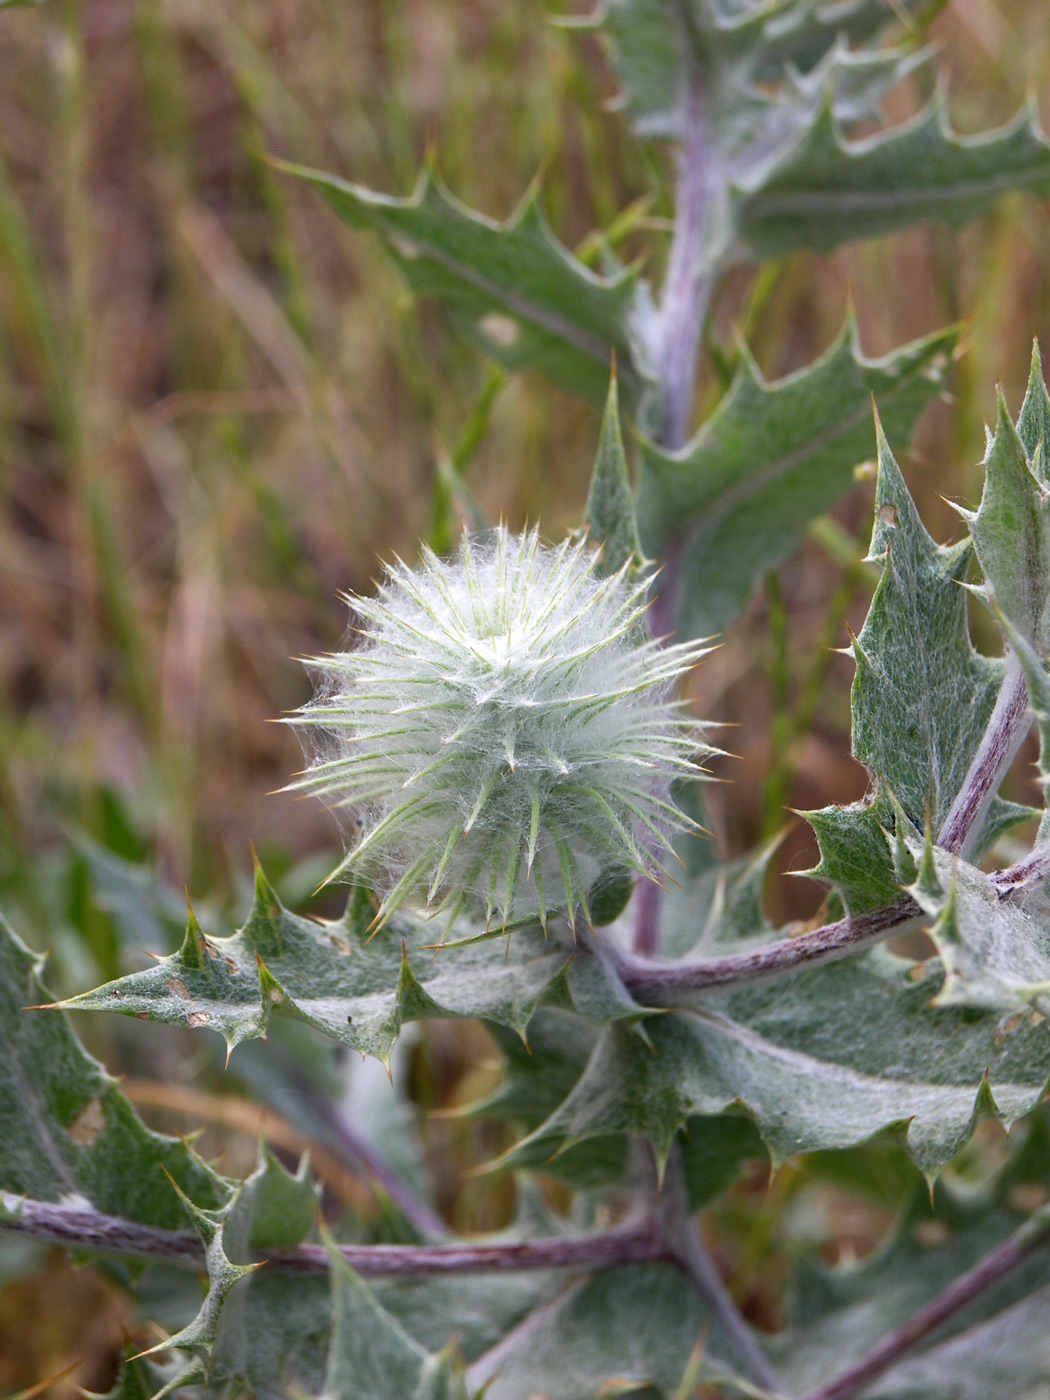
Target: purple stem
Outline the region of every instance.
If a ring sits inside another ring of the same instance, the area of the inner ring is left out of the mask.
[[[966,858],[977,839],[989,807],[1008,769],[1020,748],[1030,727],[1029,696],[1024,676],[1015,653],[1008,654],[1005,674],[997,701],[979,747],[962,786],[937,836],[937,845]]]
[[[685,127],[676,194],[675,219],[666,277],[661,298],[658,365],[663,394],[660,442],[669,451],[677,451],[686,442],[690,426],[699,347],[712,283],[702,255],[711,172],[703,98],[698,73],[693,73],[686,99]]]
[[[907,898],[885,908],[842,920],[792,938],[781,939],[750,951],[703,959],[660,963],[647,961],[609,945],[605,945],[625,986],[637,1000],[651,1004],[668,1004],[680,993],[703,990],[788,973],[841,957],[857,949],[918,926],[925,917],[916,902]]]
[[[695,74],[686,101],[686,129],[680,160],[674,229],[661,303],[657,360],[662,389],[660,444],[673,452],[684,445],[690,426],[699,347],[710,293],[710,278],[704,270],[702,244],[708,201],[709,162],[702,94]],[[637,897],[634,948],[640,956],[652,956],[658,949],[662,890],[652,880],[643,883]],[[673,599],[675,564],[673,549],[668,555],[650,612],[650,629],[657,639],[673,633]]]
[[[993,1250],[931,1302],[917,1312],[911,1320],[886,1337],[865,1357],[829,1382],[806,1395],[802,1400],[851,1400],[898,1361],[904,1353],[912,1349],[959,1311],[994,1285],[1050,1240],[1050,1223],[1043,1212],[1027,1222],[1002,1245]]]
[[[372,1276],[402,1276],[553,1269],[601,1270],[627,1263],[670,1259],[670,1252],[656,1222],[648,1219],[634,1224],[591,1234],[505,1244],[391,1245],[340,1246],[337,1251],[359,1274]],[[204,1247],[196,1234],[147,1226],[95,1211],[92,1207],[37,1202],[0,1191],[0,1211],[10,1218],[0,1219],[0,1229],[75,1250],[159,1260],[195,1268],[205,1266]],[[302,1273],[322,1273],[328,1270],[328,1251],[321,1245],[303,1244],[291,1249],[269,1251],[261,1255],[270,1267]]]
[[[1014,891],[1036,887],[1050,880],[1050,842],[1044,841],[1033,849],[1023,860],[1008,868],[991,873],[990,879],[1000,898],[1004,898]]]
[[[654,1212],[670,1255],[685,1274],[720,1323],[750,1379],[765,1389],[780,1393],[780,1382],[729,1292],[708,1249],[698,1226],[691,1218],[680,1150],[676,1142],[672,1147],[658,1193],[654,1200]]]

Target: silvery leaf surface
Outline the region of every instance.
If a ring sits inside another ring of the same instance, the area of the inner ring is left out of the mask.
[[[1007,1238],[1022,1220],[1001,1202],[978,1195],[955,1200],[938,1186],[934,1203],[918,1197],[908,1208],[889,1239],[866,1260],[829,1269],[802,1261],[792,1286],[793,1302],[788,1325],[771,1346],[774,1363],[793,1395],[809,1392],[860,1359],[886,1335],[911,1320],[916,1313]],[[1050,1275],[1045,1251],[1039,1251],[1021,1268],[984,1293],[938,1331],[934,1341],[906,1356],[864,1393],[883,1400],[976,1400],[987,1395],[1020,1396],[1047,1376],[1050,1353],[1045,1321]]]
[[[698,71],[711,111],[715,140],[742,114],[797,102],[799,79],[815,72],[843,104],[842,119],[855,116],[867,83],[857,83],[858,74],[828,75],[835,63],[864,65],[873,84],[863,101],[863,116],[872,115],[890,72],[904,55],[871,47],[854,53],[905,15],[914,20],[931,7],[926,0],[908,0],[894,11],[878,0],[829,5],[819,0],[681,0],[604,0],[588,23],[609,39],[613,64],[621,86],[621,105],[640,135],[680,141],[683,135],[690,73]],[[770,101],[768,88],[787,87]],[[874,79],[873,69],[882,69],[879,80]]]
[[[654,557],[676,556],[672,601],[678,637],[704,637],[725,629],[745,607],[758,580],[798,546],[812,518],[827,510],[854,485],[853,469],[872,454],[871,404],[873,395],[889,431],[900,440],[908,439],[924,407],[943,390],[943,368],[956,336],[952,330],[914,342],[881,359],[866,359],[860,350],[852,323],[848,321],[834,345],[812,366],[769,384],[746,354],[725,398],[689,444],[671,454],[642,439],[636,499],[641,545]]]
[[[912,847],[920,868],[910,892],[930,919],[929,930],[945,968],[945,981],[935,1000],[938,1006],[973,1006],[1005,1014],[1035,1012],[1042,1018],[1050,1013],[1050,904],[1042,890],[1003,891],[988,873],[929,843],[924,850]],[[1021,1016],[1011,1014],[1003,1033],[1013,1032]]]
[[[142,1224],[170,1229],[185,1229],[185,1218],[172,1181],[201,1206],[217,1207],[228,1198],[231,1187],[183,1142],[154,1132],[143,1126],[116,1081],[79,1044],[64,1013],[29,1009],[50,1000],[40,981],[42,964],[0,919],[0,1191],[45,1202],[78,1197],[103,1212]]]
[[[914,1161],[932,1178],[969,1139],[979,1118],[992,1114],[1009,1123],[1028,1112],[1041,1098],[1050,1068],[1050,1027],[1026,1023],[1003,1039],[998,1013],[929,1005],[945,978],[936,962],[914,974],[911,964],[877,948],[862,958],[818,968],[798,976],[702,998],[693,1008],[652,1019],[639,1028],[617,1025],[603,1031],[579,1080],[555,1112],[514,1153],[528,1153],[533,1140],[567,1147],[596,1135],[645,1133],[662,1159],[689,1117],[741,1109],[752,1117],[775,1164],[799,1152],[856,1145],[891,1125],[899,1127]]]
[[[435,950],[441,928],[401,913],[373,937],[368,931],[375,909],[359,890],[342,920],[320,924],[284,910],[260,870],[257,874],[255,903],[245,927],[229,938],[207,938],[193,919],[180,950],[149,968],[72,999],[65,1005],[80,1010],[108,1010],[184,1026],[217,1030],[231,1049],[244,1040],[264,1034],[271,1015],[291,1015],[352,1048],[386,1061],[404,1021],[440,1017],[482,1017],[523,1033],[533,1013],[545,1001],[568,1005],[598,1020],[645,1015],[598,959],[577,957],[573,945],[546,938],[538,927],[515,931],[506,950],[487,941]]]
[[[1050,641],[1050,481],[1047,476],[1044,439],[1050,408],[1039,352],[1035,347],[1027,393],[1016,429],[1000,395],[996,428],[989,440],[984,462],[985,483],[978,511],[965,513],[987,592],[1025,640],[1045,649]]]
[[[899,896],[901,880],[894,868],[890,837],[897,827],[895,803],[906,825],[921,832],[928,822],[936,833],[960,789],[989,720],[1003,675],[1003,662],[978,656],[969,637],[964,581],[973,555],[969,539],[948,547],[937,546],[925,530],[884,435],[880,432],[874,527],[869,557],[885,566],[863,627],[852,646],[857,670],[852,687],[852,753],[872,773],[873,787],[866,801],[849,808],[831,808],[808,815],[817,834],[822,860],[811,873],[832,883],[854,915]],[[989,814],[980,847],[987,842],[989,829],[999,830],[1026,815],[1024,809],[996,805]]]

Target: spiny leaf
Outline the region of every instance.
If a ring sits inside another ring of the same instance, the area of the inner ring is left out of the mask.
[[[751,0],[728,7],[717,0],[695,0],[679,5],[660,0],[604,0],[588,24],[611,40],[613,63],[622,88],[621,104],[640,135],[681,141],[686,121],[686,96],[691,70],[698,71],[716,143],[738,150],[754,131],[747,119],[762,121],[762,109],[785,103],[794,93],[769,95],[770,85],[797,86],[798,76],[817,72],[823,88],[839,89],[828,60],[838,58],[839,65],[887,63],[886,55],[873,48],[854,57],[843,50],[874,38],[900,15],[917,16],[930,8],[928,0],[908,0],[895,11],[880,0],[854,0],[828,7],[817,0],[789,0],[785,3]],[[853,101],[847,112],[856,111],[857,85],[846,78],[841,84]],[[869,99],[863,115],[875,115]],[[891,52],[890,66],[903,57]]]
[[[0,919],[0,1189],[46,1202],[69,1196],[85,1198],[100,1211],[137,1222],[170,1229],[184,1227],[184,1214],[168,1177],[178,1183],[188,1197],[206,1208],[218,1207],[228,1196],[230,1187],[184,1144],[144,1128],[113,1078],[80,1047],[64,1014],[46,1010],[25,1010],[49,999],[39,980],[41,963]]]
[[[707,1360],[733,1353],[695,1292],[684,1285],[680,1274],[669,1265],[629,1265],[594,1277],[566,1290],[554,1304],[535,1318],[535,1323],[472,1369],[471,1375],[476,1384],[490,1382],[484,1392],[485,1400],[531,1400],[540,1394],[547,1400],[579,1400],[583,1397],[613,1396],[652,1386],[662,1395],[672,1395],[703,1329],[708,1336]]]
[[[288,1248],[301,1242],[313,1227],[318,1211],[318,1190],[307,1174],[305,1159],[294,1177],[265,1148],[260,1146],[257,1167],[220,1211],[203,1212],[185,1203],[187,1211],[205,1246],[209,1290],[196,1317],[164,1346],[191,1352],[206,1361],[210,1381],[218,1390],[235,1383],[250,1385],[254,1393],[267,1394],[267,1382],[278,1382],[272,1362],[270,1376],[260,1364],[273,1343],[261,1340],[274,1292],[286,1294],[285,1308],[295,1319],[299,1342],[327,1329],[326,1309],[320,1308],[312,1326],[304,1326],[292,1296],[297,1289],[316,1302],[315,1280],[272,1280],[272,1273],[249,1262],[253,1250]],[[299,1381],[309,1378],[309,1366],[301,1370],[290,1334],[283,1338],[285,1345],[278,1363]]]
[[[537,1132],[571,1091],[585,1069],[598,1037],[598,1030],[571,1013],[543,1007],[530,1022],[528,1047],[507,1031],[491,1026],[491,1033],[501,1050],[502,1072],[497,1089],[465,1110],[471,1117],[514,1124],[526,1133],[526,1141],[489,1165],[491,1170],[534,1170],[579,1189],[588,1190],[625,1184],[630,1178],[630,1144],[625,1134],[598,1135],[570,1145],[563,1134]]]
[[[1050,1067],[1050,1027],[1023,1025],[1003,1041],[998,1035],[1000,1015],[953,1007],[929,1008],[930,997],[941,987],[942,973],[935,967],[908,981],[910,964],[878,948],[855,962],[828,965],[792,979],[705,998],[693,1011],[674,1013],[646,1022],[647,1054],[626,1027],[604,1030],[573,1091],[531,1138],[572,1144],[600,1134],[645,1133],[660,1158],[666,1155],[675,1136],[693,1114],[713,1115],[737,1105],[751,1114],[775,1164],[798,1152],[855,1145],[892,1125],[903,1125],[908,1151],[926,1174],[933,1177],[969,1138],[978,1119],[993,1110],[1007,1124],[1029,1111],[1042,1095]]]
[[[949,547],[937,546],[925,531],[881,428],[874,528],[869,557],[885,567],[854,650],[857,669],[852,692],[854,757],[885,781],[911,822],[922,830],[927,818],[936,833],[958,792],[988,721],[1002,676],[1002,663],[978,656],[972,647],[968,629],[965,592],[959,585],[969,565],[972,550],[968,540]]]
[[[225,1304],[235,1286],[260,1268],[257,1264],[236,1265],[226,1252],[224,1232],[225,1222],[236,1198],[217,1211],[206,1211],[197,1207],[180,1193],[182,1204],[204,1246],[208,1283],[207,1293],[196,1316],[174,1335],[149,1350],[154,1351],[181,1350],[190,1352],[203,1360],[208,1357],[219,1327]]]
[[[290,1248],[304,1240],[315,1224],[319,1207],[319,1190],[309,1174],[305,1156],[293,1176],[266,1147],[260,1145],[256,1168],[239,1188],[224,1221],[224,1240],[231,1256],[237,1262],[248,1262],[252,1251]]]
[[[933,1211],[929,1198],[917,1197],[906,1210],[889,1240],[861,1264],[855,1262],[830,1270],[804,1263],[795,1280],[789,1326],[772,1342],[773,1361],[791,1394],[807,1393],[858,1360],[895,1328],[902,1325],[1010,1235],[1019,1220],[994,1199],[976,1192],[958,1200],[938,1186]],[[1009,1396],[1038,1393],[1050,1355],[1046,1328],[1036,1322],[1045,1315],[1050,1267],[1045,1251],[1038,1251],[1019,1273],[980,1295],[977,1301],[938,1330],[936,1343],[903,1360],[864,1394],[886,1400],[980,1400],[991,1394]]]
[[[619,1131],[571,1140],[556,1112],[582,1076],[598,1040],[598,1032],[581,1024],[579,1018],[544,1009],[530,1023],[528,1050],[506,1032],[494,1032],[503,1056],[501,1083],[492,1094],[469,1107],[471,1117],[513,1123],[525,1131],[525,1139],[489,1165],[489,1170],[531,1170],[581,1190],[625,1187],[633,1178],[631,1143],[628,1133]],[[698,1210],[734,1182],[746,1161],[767,1158],[761,1137],[749,1117],[726,1114],[719,1116],[692,1116],[685,1122],[680,1141],[683,1168],[690,1204]],[[639,1040],[634,1050],[637,1056],[652,1056],[652,1044]]]
[[[510,221],[501,225],[467,209],[444,191],[429,168],[424,170],[413,194],[405,200],[382,195],[331,175],[286,163],[277,167],[312,183],[349,225],[376,230],[416,295],[436,297],[446,306],[459,328],[485,353],[507,369],[538,369],[557,385],[600,406],[605,400],[611,354],[616,354],[624,389],[633,403],[652,376],[645,342],[649,315],[648,292],[636,273],[625,271],[604,280],[575,259],[551,234],[535,192],[528,196]]]
[[[813,517],[826,510],[854,484],[853,468],[871,453],[871,402],[873,394],[890,432],[904,440],[910,435],[924,406],[941,391],[944,360],[956,340],[952,331],[909,344],[884,359],[868,360],[861,354],[851,319],[833,346],[811,367],[768,385],[746,353],[728,395],[690,444],[672,455],[643,440],[637,494],[639,528],[643,547],[655,557],[678,547],[674,599],[677,633],[682,637],[704,637],[725,628],[746,605],[756,581],[796,547]]]
[[[1036,479],[1024,442],[1011,421],[1004,401],[1000,394],[996,429],[984,458],[985,482],[980,506],[976,514],[965,513],[988,592],[1025,639],[1045,647],[1050,640],[1050,501],[1045,484]],[[1039,388],[1045,393],[1040,367],[1035,362],[1026,403],[1039,405]]]
[[[367,1286],[334,1248],[329,1253],[332,1296],[332,1332],[326,1383],[322,1400],[353,1400],[366,1395],[377,1400],[406,1400],[417,1395],[428,1355],[381,1306]]]
[[[1045,1016],[1050,1010],[1050,907],[1045,899],[1019,891],[1004,895],[991,878],[971,864],[927,843],[926,854],[936,879],[918,880],[910,892],[932,921],[930,931],[946,970],[945,981],[935,1000],[938,1006],[973,1006],[1004,1013],[1026,1012],[1034,1008]]]
[[[644,560],[639,540],[628,466],[621,433],[616,375],[610,385],[602,422],[598,451],[593,470],[584,519],[590,538],[603,545],[598,571],[603,575],[614,574],[627,564],[634,573],[642,567]]]
[[[1039,343],[1035,340],[1033,347],[1029,383],[1016,426],[1029,461],[1044,488],[1048,483],[1048,469],[1047,452],[1050,448],[1050,400],[1043,374]]]
[[[870,558],[885,564],[862,631],[853,644],[856,673],[852,687],[853,754],[873,774],[873,790],[862,804],[807,814],[819,839],[822,861],[808,874],[833,883],[853,915],[892,901],[900,887],[887,834],[896,830],[895,802],[909,825],[921,832],[928,821],[936,834],[962,784],[989,720],[1003,673],[1003,663],[978,656],[969,639],[965,591],[961,586],[972,555],[969,540],[944,549],[926,533],[880,426],[878,438],[879,467]],[[995,800],[975,849],[983,850],[991,836],[1027,815],[1025,809],[1009,807]]]
[[[487,942],[433,951],[434,927],[402,914],[374,938],[369,936],[372,906],[353,898],[342,921],[318,924],[285,911],[260,870],[252,912],[243,930],[228,938],[205,939],[192,925],[180,952],[145,970],[69,1000],[77,1010],[109,1010],[185,1026],[217,1029],[231,1047],[248,1037],[264,1034],[271,1015],[291,1015],[355,1049],[387,1061],[403,1021],[427,1017],[483,1017],[523,1033],[535,1009],[548,997],[579,1005],[586,1013],[612,1017],[644,1014],[595,959],[581,959],[577,970],[573,951],[534,927],[516,932],[505,956],[493,953]]]
[[[974,137],[957,137],[948,123],[944,99],[938,97],[911,123],[877,136],[853,142],[843,139],[829,103],[799,142],[746,187],[738,186],[733,193],[733,222],[738,231],[737,256],[756,259],[776,258],[802,247],[825,253],[845,242],[894,232],[919,222],[938,221],[959,228],[982,214],[1004,193],[1019,188],[1040,197],[1050,191],[1050,144],[1027,109],[1001,129]]]
[[[894,830],[894,807],[886,790],[877,787],[864,801],[844,807],[836,806],[802,813],[813,829],[821,856],[818,864],[804,873],[833,887],[842,899],[848,913],[853,916],[889,905],[900,897],[900,883],[886,835]]]

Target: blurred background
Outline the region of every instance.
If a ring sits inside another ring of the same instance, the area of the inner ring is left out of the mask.
[[[536,377],[505,378],[455,335],[436,306],[412,304],[378,242],[345,229],[314,193],[272,169],[266,156],[319,166],[386,193],[408,194],[429,148],[449,189],[474,209],[505,219],[540,171],[544,205],[557,234],[587,260],[598,256],[593,234],[617,222],[617,251],[660,279],[670,208],[670,154],[634,142],[610,103],[616,90],[599,41],[552,25],[571,5],[493,0],[53,0],[0,12],[0,909],[30,946],[51,952],[48,977],[56,993],[81,990],[175,944],[189,889],[204,923],[224,932],[245,911],[252,841],[286,902],[318,913],[338,910],[339,896],[312,894],[338,851],[338,830],[319,805],[276,793],[301,764],[294,734],[274,720],[309,698],[301,657],[340,646],[346,619],[339,591],[367,590],[382,561],[445,528],[438,465],[451,462],[487,513],[559,538],[579,521],[597,438],[597,415]],[[1050,329],[1050,221],[1039,203],[1013,195],[961,236],[933,228],[731,276],[714,305],[697,404],[706,412],[724,391],[741,330],[769,378],[806,365],[834,339],[851,299],[869,356],[960,319],[966,324],[949,402],[928,410],[911,453],[895,444],[929,529],[944,541],[958,532],[945,496],[974,503],[997,380],[1017,412],[1034,336]],[[862,471],[857,489],[767,586],[695,683],[700,714],[739,725],[713,737],[737,754],[712,805],[727,855],[790,822],[779,871],[813,863],[806,827],[784,811],[861,797],[865,774],[849,757],[849,661],[832,653],[862,621],[873,578],[864,565],[872,490]],[[0,1254],[0,1394],[40,1382],[79,1356],[78,1384],[106,1388],[131,1311],[119,1286],[49,1254],[5,1248]],[[1032,89],[1049,123],[1050,8],[1020,0],[953,0],[934,23],[956,128],[971,133],[1008,120]],[[230,1171],[250,1163],[259,1112],[240,1114],[201,1040],[122,1023],[77,1027],[114,1072],[134,1063],[145,1116],[171,1131],[205,1122]],[[500,1146],[476,1125],[435,1122],[423,1134],[440,1207],[459,1228],[485,1228],[505,1217],[503,1189],[467,1180],[468,1167]],[[428,1026],[407,1072],[420,1110],[476,1098],[483,1032]],[[769,897],[779,919],[807,917],[821,901],[817,887],[776,875]],[[849,1216],[824,1225],[834,1246],[863,1251],[871,1228]],[[893,95],[891,116],[904,120],[930,95],[915,84]],[[768,1243],[757,1237],[740,1267],[756,1273]],[[990,629],[975,615],[977,641],[992,646]],[[1012,795],[1026,793],[1026,753]]]

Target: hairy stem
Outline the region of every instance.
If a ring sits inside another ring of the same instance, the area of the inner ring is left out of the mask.
[[[661,296],[658,363],[663,395],[660,441],[669,450],[678,450],[686,441],[690,426],[699,346],[711,288],[710,274],[704,263],[702,247],[709,201],[710,161],[702,91],[698,73],[693,73],[686,101],[686,122],[676,194],[675,220],[666,278]]]
[[[690,428],[699,348],[711,287],[710,271],[704,265],[702,245],[709,200],[710,158],[699,75],[694,69],[686,102],[686,124],[676,191],[675,219],[667,272],[661,296],[657,354],[657,368],[661,385],[659,442],[673,451],[684,445]],[[652,881],[643,883],[636,900],[634,947],[638,954],[651,957],[658,949],[662,890]],[[669,553],[650,613],[650,629],[657,638],[673,633],[672,611],[675,568],[673,558]]]
[[[1031,1218],[1002,1245],[993,1250],[931,1302],[917,1312],[911,1320],[883,1339],[868,1355],[826,1384],[806,1395],[802,1400],[851,1400],[891,1367],[904,1355],[972,1301],[997,1283],[1038,1249],[1050,1242],[1050,1215],[1044,1210]]]
[[[906,897],[891,906],[836,922],[792,938],[781,939],[751,951],[709,958],[662,963],[650,962],[606,944],[623,983],[636,999],[645,1003],[661,1005],[670,1003],[681,993],[704,990],[784,974],[838,958],[893,935],[910,931],[925,919],[916,902]]]
[[[1008,655],[1005,673],[998,698],[980,745],[960,790],[937,836],[937,845],[966,858],[973,849],[985,817],[1003,779],[1026,736],[1030,725],[1028,689],[1017,656],[1011,651]]]
[[[648,1218],[640,1222],[592,1234],[506,1244],[390,1245],[339,1246],[339,1253],[362,1275],[376,1276],[495,1272],[547,1269],[601,1270],[633,1262],[671,1259],[669,1249],[656,1223]],[[85,1252],[160,1260],[193,1268],[204,1267],[204,1247],[196,1234],[147,1226],[98,1212],[89,1206],[37,1202],[0,1191],[0,1228],[23,1236]],[[322,1273],[328,1269],[328,1251],[321,1245],[305,1244],[263,1254],[268,1267],[303,1273]]]
[[[725,1285],[697,1225],[691,1220],[680,1150],[676,1142],[672,1147],[659,1192],[654,1201],[654,1213],[669,1253],[688,1278],[720,1323],[749,1378],[766,1389],[779,1392],[780,1382]]]
[[[1023,860],[1008,868],[992,873],[990,879],[1001,899],[1014,891],[1034,888],[1050,880],[1050,841],[1044,841],[1035,847]]]

